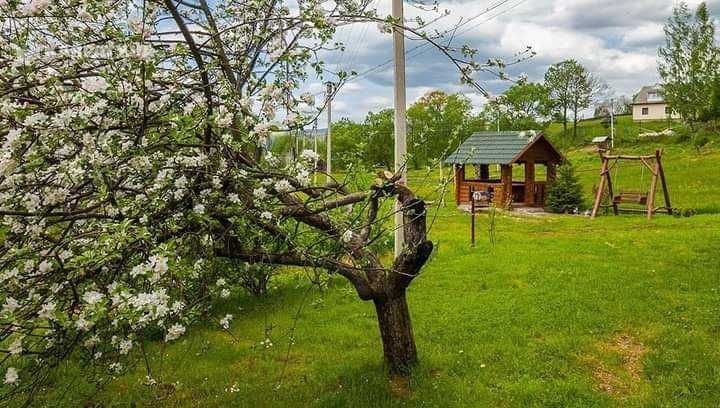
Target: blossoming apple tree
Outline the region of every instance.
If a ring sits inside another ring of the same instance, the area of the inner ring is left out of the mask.
[[[0,0],[0,217],[0,379],[6,394],[30,390],[42,383],[52,369],[72,355],[92,366],[120,372],[126,356],[139,351],[150,333],[161,333],[161,339],[170,342],[185,334],[189,322],[216,296],[226,296],[233,282],[209,273],[209,265],[221,258],[240,261],[234,264],[268,264],[315,268],[347,278],[361,299],[375,304],[387,365],[402,374],[417,359],[405,292],[434,249],[426,237],[425,204],[388,172],[366,188],[353,191],[328,175],[329,183],[313,184],[317,155],[307,150],[288,165],[264,151],[273,122],[292,130],[311,122],[323,107],[310,95],[298,92],[310,75],[322,75],[327,69],[320,56],[341,46],[331,41],[338,25],[374,20],[387,27],[399,26],[401,22],[380,18],[361,0],[339,0],[333,3],[308,0],[286,3],[281,0],[171,0],[141,1],[117,0]],[[394,199],[402,204],[406,242],[403,252],[386,266],[371,245],[385,230]],[[488,67],[471,61],[473,52],[466,48],[456,54],[421,31],[407,29],[439,47],[469,81],[473,71]],[[233,316],[227,315],[220,324],[227,329]]]

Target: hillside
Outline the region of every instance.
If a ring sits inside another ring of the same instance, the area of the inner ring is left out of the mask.
[[[610,128],[605,126],[601,123],[601,119],[591,119],[578,122],[576,139],[572,140],[572,122],[568,123],[568,133],[566,137],[563,137],[563,130],[562,123],[554,122],[549,125],[544,129],[544,133],[550,137],[553,141],[562,146],[577,145],[581,145],[588,144],[594,137],[610,135]],[[629,114],[615,117],[616,144],[620,145],[627,144],[633,144],[638,142],[638,134],[646,132],[655,132],[667,129],[680,129],[681,127],[677,122],[665,121],[634,122]]]
[[[674,206],[697,208],[701,214],[690,219],[659,215],[650,223],[642,216],[604,216],[594,220],[579,216],[520,217],[506,214],[496,218],[497,244],[488,241],[488,216],[478,217],[479,244],[469,246],[469,216],[452,206],[452,187],[446,196],[448,206],[431,209],[435,218],[430,235],[437,246],[432,259],[408,294],[421,363],[410,383],[387,381],[382,366],[382,354],[372,304],[360,302],[346,282],[331,278],[320,288],[310,285],[304,273],[289,269],[272,281],[273,291],[261,300],[237,292],[231,300],[217,305],[213,317],[190,328],[187,336],[173,344],[147,343],[148,361],[158,385],[147,385],[145,366],[140,360],[127,376],[111,379],[106,389],[96,395],[76,365],[66,364],[56,378],[56,386],[37,396],[48,406],[72,406],[89,403],[112,406],[144,405],[167,406],[468,406],[713,406],[720,398],[720,350],[717,346],[720,293],[720,228],[720,185],[711,175],[720,173],[720,148],[711,145],[700,152],[686,144],[665,145],[665,166]],[[576,165],[589,203],[600,163],[596,154],[586,148],[566,152]],[[437,202],[437,173],[413,172],[409,182],[429,200]],[[622,168],[619,177],[620,186],[636,183],[640,169]],[[237,315],[229,334],[218,330],[218,319],[227,312]],[[634,153],[652,151],[654,143],[622,150]]]

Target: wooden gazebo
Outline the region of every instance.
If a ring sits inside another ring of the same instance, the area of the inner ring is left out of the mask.
[[[494,206],[505,206],[509,204],[536,207],[543,207],[545,203],[545,191],[547,184],[555,180],[556,166],[563,161],[563,156],[542,133],[531,131],[505,131],[501,132],[479,132],[472,135],[452,154],[444,162],[453,166],[455,174],[455,197],[457,205],[470,203],[473,192],[482,192],[492,197]],[[513,165],[524,165],[524,172],[518,173],[518,180],[513,179]],[[536,165],[545,165],[544,180],[536,176]],[[491,172],[491,166],[494,166],[495,172]]]

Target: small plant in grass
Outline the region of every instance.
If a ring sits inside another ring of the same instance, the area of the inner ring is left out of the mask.
[[[550,211],[558,213],[571,213],[575,212],[581,208],[583,204],[583,195],[582,188],[571,163],[567,162],[557,168],[557,176],[555,180],[548,188],[546,202],[546,206]]]
[[[496,227],[497,209],[494,205],[490,205],[488,215],[489,213],[489,219],[488,232],[490,242],[494,248],[496,241]]]
[[[270,265],[245,263],[237,269],[237,283],[249,294],[258,297],[265,295],[268,291],[268,284],[276,269],[276,267]]]

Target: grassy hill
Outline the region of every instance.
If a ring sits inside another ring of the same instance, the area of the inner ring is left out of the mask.
[[[573,131],[572,122],[568,123],[568,133],[564,137],[562,123],[553,122],[544,131],[554,142],[561,146],[580,145],[587,145],[594,137],[610,135],[610,128],[605,126],[601,123],[601,119],[591,119],[578,122],[577,131],[577,136],[573,141],[572,136]],[[615,117],[616,145],[631,145],[638,142],[638,134],[649,132],[655,132],[664,130],[669,128],[674,129],[680,129],[681,127],[677,122],[662,120],[658,121],[638,122],[634,122],[631,115],[624,115]]]
[[[61,368],[54,386],[39,394],[39,406],[256,406],[260,407],[419,406],[715,406],[720,399],[720,198],[720,148],[712,143],[699,151],[685,143],[665,145],[665,166],[674,206],[697,208],[702,214],[688,219],[659,215],[650,223],[642,216],[606,216],[593,220],[580,216],[521,217],[507,213],[496,220],[497,242],[493,247],[487,238],[489,219],[479,216],[479,243],[469,246],[469,216],[453,207],[452,187],[446,196],[448,206],[432,209],[435,219],[430,236],[437,246],[433,257],[408,293],[421,363],[410,382],[387,379],[382,367],[382,350],[372,304],[361,302],[344,281],[330,278],[322,289],[310,285],[304,274],[290,269],[275,279],[269,297],[258,299],[237,292],[231,300],[217,304],[213,317],[190,328],[188,335],[174,344],[148,343],[148,360],[159,385],[147,385],[145,367],[140,361],[128,375],[110,379],[107,387],[97,394],[84,380],[82,372],[72,361]],[[590,149],[573,149],[566,154],[575,163],[589,204],[593,185],[597,183],[599,159]],[[409,182],[429,200],[437,202],[437,173],[413,172]],[[622,167],[617,179],[621,187],[639,183],[639,167]],[[236,316],[229,335],[219,330],[218,319],[228,312]],[[633,153],[654,151],[655,143],[645,143],[624,149]],[[272,347],[260,344],[269,336]]]

